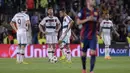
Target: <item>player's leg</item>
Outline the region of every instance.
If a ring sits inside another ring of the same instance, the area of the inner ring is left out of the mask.
[[[56,46],[58,43],[57,35],[52,35],[52,43],[53,55],[53,57],[56,49]]]
[[[94,73],[93,72],[95,66],[96,58],[96,50],[97,40],[95,39],[93,39],[89,41],[89,45],[91,50],[90,51],[91,58],[90,61],[90,73]]]
[[[86,57],[87,47],[88,49],[87,44],[87,40],[85,43],[85,39],[82,43],[81,41],[81,55],[82,67],[82,73],[86,73]]]
[[[20,51],[21,45],[20,47],[21,39],[20,41],[21,36],[17,33],[18,46],[17,51],[16,60],[17,58],[16,62],[19,63],[20,63]]]
[[[110,50],[109,45],[111,44],[111,40],[109,35],[104,37],[105,49],[105,59],[109,59],[107,60],[111,59],[110,54]]]
[[[47,48],[48,52],[48,56],[49,62],[50,60],[53,56],[53,52],[52,45],[51,44],[47,44],[48,45]]]
[[[46,35],[46,42],[47,46],[48,56],[49,62],[52,57],[52,48],[51,43],[52,45],[52,39],[51,35]]]
[[[67,62],[70,63],[71,63],[71,54],[70,45],[68,43],[66,46],[67,51],[66,49],[66,51],[67,55],[66,53]]]
[[[65,60],[63,59],[67,58],[67,51],[68,51],[69,54],[69,46],[67,45],[68,41],[68,36],[65,36],[63,40],[62,39],[62,43],[60,43],[60,47],[62,54],[61,58],[59,59],[61,60]],[[67,50],[66,52],[63,48],[67,48]],[[62,33],[62,35],[63,35],[63,34]],[[61,37],[62,37],[62,36],[61,35]]]
[[[25,50],[26,44],[21,44],[21,48],[20,52],[21,56],[20,57],[21,63],[25,64],[29,64],[28,63],[24,61],[25,55]]]
[[[17,53],[16,58],[16,62],[19,63],[20,63],[20,47],[21,47],[18,43]]]
[[[29,64],[24,61],[25,55],[25,48],[28,42],[27,39],[28,38],[26,34],[26,32],[24,32],[21,36],[21,47],[20,51],[21,57],[20,58],[22,63],[25,64]]]
[[[66,44],[63,40],[60,44],[60,48],[62,55],[60,59],[60,60],[64,60],[66,57],[66,53],[64,49],[64,48]]]
[[[66,37],[66,44],[67,42],[66,46],[67,52],[66,50],[67,56],[67,60],[70,64],[71,62],[71,56],[70,43],[70,36]]]

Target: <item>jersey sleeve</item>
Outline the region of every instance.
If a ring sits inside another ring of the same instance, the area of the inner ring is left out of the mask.
[[[77,18],[82,19],[83,15],[83,10],[81,9],[77,16]]]
[[[100,27],[103,27],[104,20],[102,20],[100,24]]]
[[[71,22],[73,20],[69,17],[71,16],[66,16],[67,22]]]
[[[16,14],[12,19],[11,21],[14,22],[16,22]]]
[[[30,20],[29,15],[26,15],[25,19],[26,21]]]
[[[45,23],[45,18],[43,18],[43,19],[40,23],[40,25],[44,25]]]
[[[112,28],[114,26],[112,20],[111,23]]]

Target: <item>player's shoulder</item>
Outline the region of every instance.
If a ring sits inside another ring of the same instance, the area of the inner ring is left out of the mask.
[[[112,22],[112,20],[107,20],[110,22]]]
[[[64,18],[68,20],[72,20],[70,16],[68,15],[67,14]]]
[[[15,16],[17,16],[21,15],[19,11],[18,13],[15,14]]]
[[[26,17],[29,17],[29,15],[25,13],[22,14]]]
[[[51,19],[47,16],[42,19],[45,20]]]
[[[58,17],[57,16],[53,16],[54,19],[58,19]]]
[[[104,20],[103,18],[102,22],[106,22],[105,18]]]

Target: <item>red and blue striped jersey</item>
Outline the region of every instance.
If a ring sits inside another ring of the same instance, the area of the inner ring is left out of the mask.
[[[78,18],[81,20],[85,19],[90,16],[94,16],[94,20],[93,21],[89,21],[81,25],[83,25],[83,26],[80,33],[81,37],[81,39],[85,38],[89,39],[93,39],[96,38],[97,27],[98,17],[98,13],[97,9],[95,9],[92,11],[91,12],[88,8],[84,8],[83,10],[82,8],[78,14]]]

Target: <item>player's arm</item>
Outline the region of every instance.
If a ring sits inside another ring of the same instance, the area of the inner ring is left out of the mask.
[[[76,22],[78,25],[86,23],[88,21],[85,17],[85,19],[83,19],[83,10],[79,10],[81,11],[78,13]]]
[[[27,14],[25,20],[26,18],[26,29],[28,32],[29,29],[29,25],[31,25],[30,19],[28,15]]]
[[[15,26],[15,22],[13,21],[11,21],[10,24],[14,31],[15,30],[17,33],[17,28]]]
[[[102,30],[103,20],[100,24],[99,32],[99,36],[101,36]]]
[[[56,32],[58,32],[60,30],[61,26],[61,24],[58,18],[55,19],[57,19],[57,23],[56,23],[58,27],[56,28]]]
[[[26,22],[26,26],[27,32],[29,29],[29,25],[31,25],[31,24],[30,20],[27,20]]]
[[[112,29],[117,36],[119,37],[120,35],[119,34],[115,29],[113,25],[113,22],[112,25]]]
[[[65,33],[66,35],[68,31],[72,28],[74,21],[71,19],[70,19],[67,30],[66,29]]]
[[[10,23],[10,24],[14,31],[15,30],[17,33],[17,28],[15,27],[16,19],[16,15],[15,15]]]
[[[94,21],[95,18],[92,16],[87,17],[83,19],[82,20],[83,14],[81,11],[79,14],[78,12],[77,22],[76,22],[78,25],[83,24],[89,21]]]
[[[77,23],[78,25],[86,23],[88,20],[86,19],[80,20],[82,19],[77,18]]]
[[[40,22],[39,27],[40,31],[44,34],[45,34],[45,32],[42,27],[45,25],[45,19],[44,19]]]

